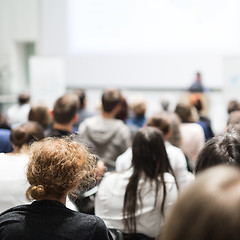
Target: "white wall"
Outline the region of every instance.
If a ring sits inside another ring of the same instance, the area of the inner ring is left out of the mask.
[[[25,77],[26,74],[22,72],[23,68],[21,67],[22,63],[23,54],[22,49],[19,45],[29,42],[35,43],[37,48],[39,37],[39,0],[0,0],[0,45],[0,70],[4,76],[1,80],[1,86],[3,94],[10,93],[18,93],[29,88]]]

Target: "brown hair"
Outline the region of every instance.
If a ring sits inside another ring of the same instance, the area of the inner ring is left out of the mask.
[[[178,103],[175,109],[175,112],[179,117],[182,123],[188,123],[193,122],[193,118],[191,108],[191,106],[187,104],[179,103]]]
[[[31,155],[27,172],[27,178],[31,186],[27,189],[26,195],[28,199],[33,199],[40,200],[49,197],[61,197],[78,186],[83,186],[95,180],[96,164],[94,156],[90,154],[85,146],[78,142],[69,138],[47,138],[39,142],[35,143],[31,146]]]
[[[144,100],[145,99],[143,99],[138,98],[134,100],[132,104],[132,109],[135,115],[141,117],[142,115],[143,117],[146,111],[146,104]]]
[[[223,240],[227,239],[232,240],[238,240],[240,235],[240,230],[239,226],[240,220],[240,171],[236,168],[228,166],[219,166],[207,170],[199,175],[196,180],[186,191],[181,193],[168,218],[160,238],[162,240],[177,240],[181,239],[188,240]]]
[[[119,90],[117,89],[113,89],[109,88],[111,89],[105,89],[102,96],[102,105],[103,111],[108,113],[112,112],[113,109],[119,104],[120,104],[121,100],[121,94]]]
[[[28,117],[30,121],[34,121],[38,122],[41,126],[46,127],[49,125],[51,120],[48,107],[45,104],[41,103],[37,103],[33,105],[32,105],[30,110],[29,115]]]
[[[12,129],[10,135],[10,139],[11,143],[15,145],[16,147],[20,148],[24,145],[28,145],[33,142],[36,141],[40,140],[44,138],[44,132],[42,126],[36,122],[31,121],[26,123],[25,123],[18,126]]]
[[[147,125],[149,126],[156,127],[160,130],[161,130],[164,135],[165,135],[170,132],[171,123],[170,119],[167,113],[165,112],[157,114],[156,114],[151,117],[147,120]]]
[[[77,95],[72,93],[67,93],[57,99],[54,105],[53,114],[54,121],[61,124],[66,124],[70,122],[74,117],[77,112],[78,108],[79,108],[79,104]]]

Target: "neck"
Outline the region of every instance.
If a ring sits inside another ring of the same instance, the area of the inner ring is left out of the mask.
[[[51,200],[60,202],[65,205],[66,205],[66,201],[67,193],[65,194],[61,197],[60,198],[54,197],[48,197],[44,200]]]
[[[56,129],[69,132],[70,134],[72,130],[72,123],[71,122],[67,124],[62,124],[55,122],[54,121],[53,128]]]
[[[115,114],[111,112],[112,113],[102,112],[101,114],[103,118],[113,119],[115,116]]]
[[[13,152],[12,150],[11,154],[28,154],[28,147],[25,145],[24,145],[21,147],[20,148],[15,146],[14,144],[13,146]]]

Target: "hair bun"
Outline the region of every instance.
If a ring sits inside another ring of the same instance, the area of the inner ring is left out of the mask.
[[[45,190],[43,186],[44,185],[38,185],[36,186],[31,186],[29,190],[30,190],[30,192],[31,196],[35,199],[40,199],[44,197],[45,195]]]

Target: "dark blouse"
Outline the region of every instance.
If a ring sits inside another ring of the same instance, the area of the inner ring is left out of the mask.
[[[103,221],[98,217],[81,213],[79,212],[73,211],[67,208],[61,202],[46,200],[42,201],[36,201],[28,205],[21,205],[10,209],[4,212],[0,216],[0,239],[3,240],[41,240],[45,239],[48,240],[64,240],[68,239],[75,240],[75,239],[82,240],[113,240]]]

